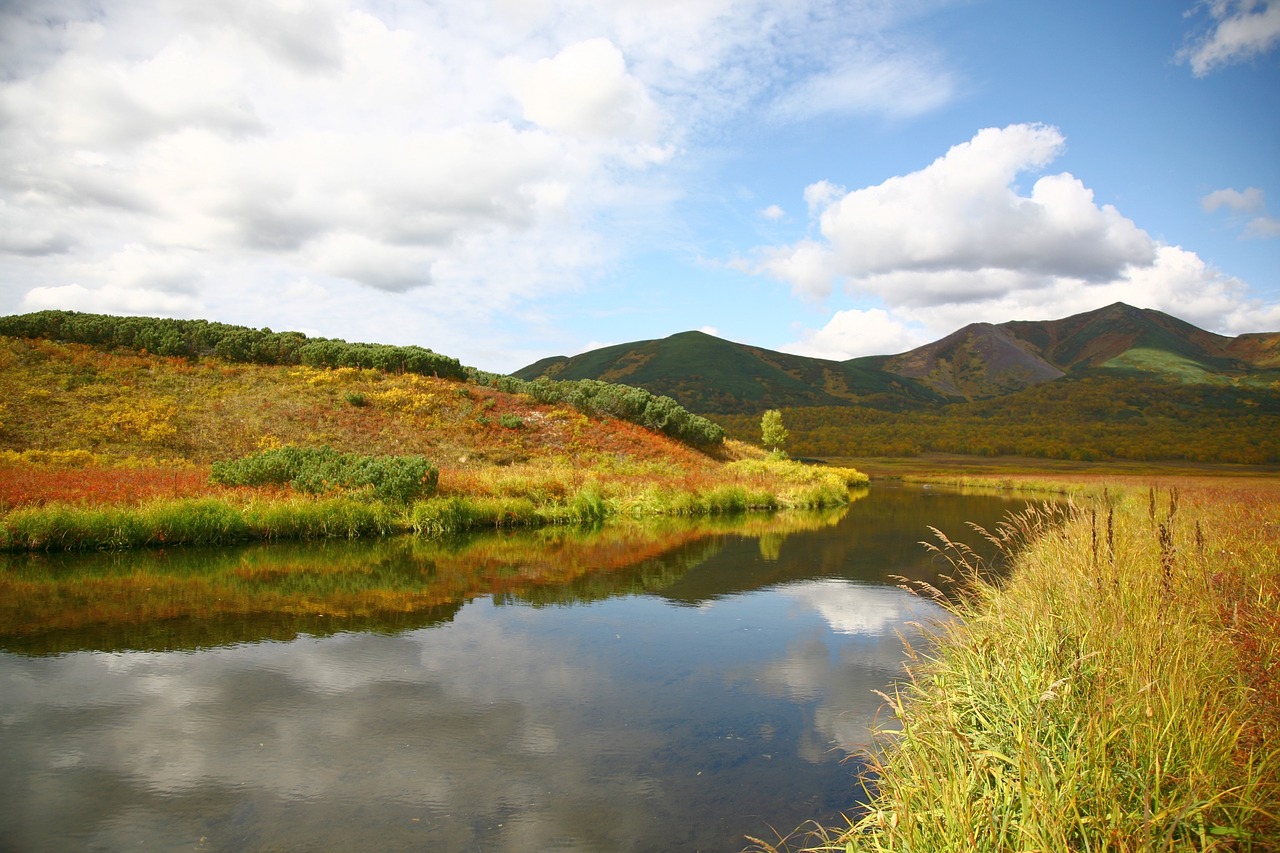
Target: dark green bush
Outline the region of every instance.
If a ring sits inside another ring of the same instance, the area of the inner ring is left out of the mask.
[[[422,347],[347,342],[338,339],[310,338],[299,332],[273,332],[270,328],[257,329],[205,321],[144,317],[123,317],[51,310],[28,314],[0,317],[0,334],[61,341],[195,359],[209,354],[227,361],[260,364],[375,368],[390,372],[423,374],[462,380],[467,374],[459,361]]]
[[[512,377],[472,370],[472,382],[506,392],[529,394],[535,401],[545,404],[565,403],[588,415],[615,418],[632,422],[697,447],[709,447],[722,443],[725,436],[723,428],[706,418],[691,413],[669,397],[655,395],[645,389],[597,380],[558,381],[542,377],[531,382]]]
[[[289,446],[266,451],[236,460],[214,462],[210,479],[217,484],[237,486],[288,485],[299,491],[321,494],[331,491],[369,489],[375,497],[384,500],[405,503],[433,494],[438,481],[438,470],[424,457],[419,455],[397,456],[370,456],[340,453],[328,447],[310,448]]]

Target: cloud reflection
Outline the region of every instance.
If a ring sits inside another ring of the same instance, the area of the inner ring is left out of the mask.
[[[885,688],[903,675],[903,640],[916,641],[922,636],[921,626],[946,618],[946,610],[896,587],[856,584],[834,578],[787,585],[777,590],[823,618],[832,633],[815,632],[788,645],[785,657],[766,668],[762,681],[768,688],[797,701],[814,701],[814,736],[806,748],[806,757],[817,762],[832,747],[851,754],[868,748],[877,715],[884,716],[883,701],[873,690]]]
[[[862,743],[878,702],[867,684],[886,685],[902,658],[894,627],[902,618],[920,618],[922,602],[896,590],[821,580],[718,601],[714,608],[679,608],[646,596],[564,608],[499,607],[484,599],[464,606],[451,623],[399,634],[352,633],[223,647],[196,652],[78,653],[43,659],[0,654],[0,722],[8,748],[0,753],[0,848],[191,848],[212,850],[408,848],[584,851],[716,847],[740,842],[743,831],[762,832],[770,802],[790,803],[797,824],[853,790],[852,774],[837,759]]]

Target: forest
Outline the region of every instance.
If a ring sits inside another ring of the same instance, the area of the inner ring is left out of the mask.
[[[1239,388],[1228,385],[1184,385],[1137,376],[1094,376],[1048,383],[1003,397],[920,410],[891,412],[862,407],[822,407],[784,408],[781,413],[791,436],[784,449],[795,457],[854,457],[913,456],[925,453],[948,453],[987,457],[1001,455],[1087,461],[1117,460],[1257,464],[1280,462],[1280,388]],[[760,418],[756,415],[714,415],[732,438],[760,441]]]

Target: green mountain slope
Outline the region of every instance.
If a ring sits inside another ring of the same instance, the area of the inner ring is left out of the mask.
[[[891,411],[929,408],[943,403],[997,398],[1048,382],[1090,375],[1119,375],[1195,384],[1231,384],[1262,388],[1280,379],[1280,333],[1255,334],[1232,338],[1211,333],[1162,312],[1117,304],[1058,320],[971,324],[940,340],[898,355],[864,357],[842,362],[798,356],[730,342],[699,332],[686,332],[666,338],[612,346],[574,356],[544,359],[515,373],[520,378],[600,379],[634,385],[674,398],[692,411],[722,414],[752,414],[768,409],[819,406],[859,406]]]
[[[596,379],[642,387],[656,394],[670,396],[694,412],[753,412],[780,406],[871,405],[888,410],[943,401],[943,397],[910,378],[886,373],[875,360],[840,362],[793,355],[735,343],[692,330],[663,339],[611,346],[574,356],[545,359],[515,372],[517,378]]]

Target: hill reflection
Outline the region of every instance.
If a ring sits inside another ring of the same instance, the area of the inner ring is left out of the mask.
[[[74,651],[178,650],[351,631],[398,632],[450,621],[465,602],[486,595],[501,603],[558,605],[663,591],[732,542],[750,542],[753,553],[777,550],[789,535],[837,525],[848,508],[831,511],[618,521],[594,528],[565,527],[480,533],[437,541],[405,537],[369,541],[263,544],[229,548],[132,551],[115,553],[5,555],[0,564],[0,649],[36,656]]]

